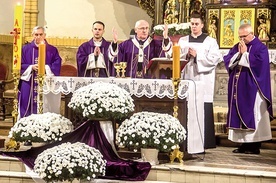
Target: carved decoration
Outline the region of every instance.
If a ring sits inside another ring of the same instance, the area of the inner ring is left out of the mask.
[[[209,9],[208,12],[208,33],[210,37],[212,37],[218,41],[219,37],[218,35],[219,25],[219,9]]]
[[[261,9],[257,9],[257,20],[258,20],[257,24],[257,28],[256,32],[258,35],[259,39],[263,41],[267,41],[269,40],[270,32],[271,22],[270,24],[271,16],[271,10],[270,10],[267,8],[259,8]]]
[[[223,9],[221,9],[221,14],[220,33],[220,47],[223,48],[230,48],[236,43],[239,41],[238,36],[238,30],[239,26],[245,23],[251,24],[253,28],[254,27],[255,21],[255,9],[253,8],[232,8],[234,9],[227,8]]]
[[[150,18],[154,19],[155,15],[155,0],[146,0],[148,1],[142,0],[136,0],[140,7],[147,12],[147,13],[150,17]]]

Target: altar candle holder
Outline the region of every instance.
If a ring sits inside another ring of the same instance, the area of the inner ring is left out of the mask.
[[[12,114],[14,123],[15,122],[17,122],[18,116],[18,88],[20,76],[20,71],[18,70],[14,70],[12,74],[13,75],[14,89],[14,94],[13,105],[13,109]]]
[[[179,88],[180,78],[174,78],[172,79],[174,90],[174,101],[173,112],[173,116],[176,118],[178,118],[178,92]]]
[[[38,77],[37,75],[39,89],[38,90],[38,112],[39,114],[43,114],[43,89],[44,79],[45,75],[43,74],[38,74]]]

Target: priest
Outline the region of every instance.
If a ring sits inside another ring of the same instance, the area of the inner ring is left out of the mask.
[[[103,22],[99,21],[95,21],[93,24],[92,29],[93,36],[89,41],[85,42],[79,46],[76,57],[77,61],[78,75],[80,77],[106,77],[113,76],[114,74],[114,68],[112,60],[114,58],[109,56],[110,42],[105,40],[103,37],[103,35],[105,31],[105,25]],[[118,39],[114,38],[114,44],[116,44],[117,40]]]
[[[57,76],[60,74],[61,64],[61,58],[59,55],[57,48],[49,44],[48,43],[45,38],[46,37],[45,28],[40,26],[33,27],[32,33],[33,39],[31,43],[29,43],[22,48],[21,76],[19,83],[19,93],[18,97],[19,103],[19,109],[18,107],[19,113],[18,118],[22,118],[28,116],[32,114],[36,114],[38,109],[38,83],[37,79],[38,63],[38,45],[42,43],[46,44],[46,51],[45,70],[47,76],[53,75]],[[49,104],[52,102],[46,101],[44,102]],[[55,111],[51,110],[51,112],[55,112],[59,113],[59,111]],[[58,100],[54,102],[58,102]],[[53,97],[48,97],[51,98]],[[55,109],[58,110],[60,109]]]
[[[241,143],[240,147],[233,150],[233,153],[260,154],[261,142],[272,139],[270,121],[273,120],[272,107],[271,85],[270,76],[270,67],[268,49],[258,38],[254,36],[252,25],[244,24],[239,27],[238,33],[240,41],[236,44],[234,46],[224,58],[226,68],[229,74],[228,93],[228,107],[227,126],[229,129],[228,139],[234,142]]]
[[[170,50],[172,44],[168,36],[168,28],[165,24],[163,34],[165,40],[156,40],[152,39],[149,35],[149,23],[144,20],[140,20],[136,22],[134,30],[135,30],[135,36],[119,44],[118,48],[113,46],[113,48],[111,51],[111,56],[116,57],[116,62],[127,62],[126,70],[126,74],[125,72],[126,77],[137,78],[143,78],[147,77],[147,69],[149,62],[152,58],[164,57],[166,56],[166,52]]]

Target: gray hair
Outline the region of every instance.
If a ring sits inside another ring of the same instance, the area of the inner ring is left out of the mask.
[[[146,22],[144,23],[150,24],[145,20],[138,20],[135,24],[135,29],[137,29],[141,23],[142,22]]]
[[[34,34],[36,30],[42,29],[44,34],[46,30],[45,29],[43,26],[37,26],[33,28],[32,34]]]
[[[253,29],[251,25],[246,23],[247,24],[244,24],[240,25],[239,30],[242,30],[243,29],[248,31],[248,33],[254,33],[253,30]]]

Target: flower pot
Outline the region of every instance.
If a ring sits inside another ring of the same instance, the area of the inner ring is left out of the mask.
[[[173,36],[169,36],[171,40],[173,43],[174,44],[178,43],[179,39],[184,36],[186,35],[175,35]],[[163,36],[155,35],[154,35],[153,39],[156,40],[163,40]]]
[[[143,161],[148,162],[152,165],[156,165],[159,164],[158,157],[159,150],[158,149],[150,148],[141,148],[141,156]]]
[[[46,142],[32,142],[32,147],[39,147],[43,146],[47,144]]]

